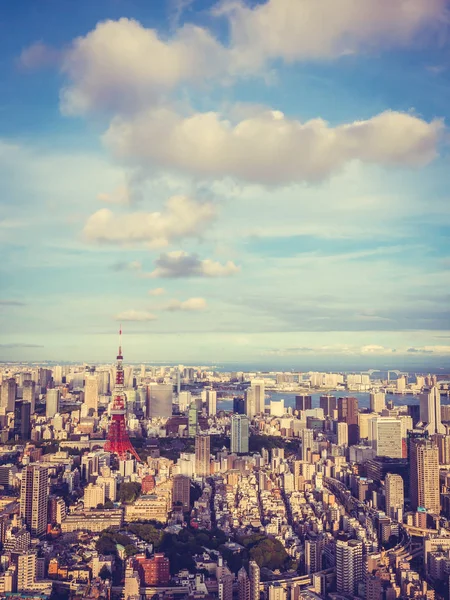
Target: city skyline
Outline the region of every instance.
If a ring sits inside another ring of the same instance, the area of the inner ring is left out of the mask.
[[[329,25],[322,28],[320,8],[309,8],[307,25],[302,17],[309,0],[224,1],[197,0],[150,3],[139,0],[79,2],[75,14],[67,1],[39,5],[27,0],[19,7],[11,3],[3,8],[0,72],[5,83],[0,110],[0,245],[3,258],[0,270],[0,361],[69,361],[110,362],[120,321],[125,326],[127,359],[131,362],[236,363],[289,368],[392,368],[422,372],[446,368],[450,357],[448,158],[448,3],[444,0],[412,0],[408,3],[368,0],[361,9],[358,2],[323,2]],[[271,36],[265,35],[264,23],[271,23]]]

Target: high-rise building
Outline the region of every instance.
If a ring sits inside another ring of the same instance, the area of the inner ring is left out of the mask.
[[[257,563],[252,560],[249,564],[250,593],[250,600],[260,600],[260,569]]]
[[[403,458],[402,429],[402,424],[400,420],[396,418],[386,417],[375,417],[370,420],[369,435],[369,440],[377,456],[392,458]]]
[[[250,600],[250,580],[247,573],[246,569],[242,566],[238,573],[237,580],[238,578],[238,600]]]
[[[87,510],[96,509],[99,504],[104,504],[105,500],[105,486],[90,483],[85,489],[84,494],[84,508]]]
[[[305,541],[305,569],[307,574],[312,574],[322,570],[322,556],[324,544],[323,536],[311,533]]]
[[[381,413],[384,408],[386,404],[385,395],[383,392],[371,392],[370,395],[370,408],[371,412]]]
[[[432,441],[425,439],[417,438],[410,441],[410,497],[413,510],[421,507],[434,514],[440,514],[439,464],[439,452],[437,447]]]
[[[268,600],[286,600],[287,596],[287,590],[278,582],[274,582],[269,585],[268,590]]]
[[[263,379],[255,379],[251,381],[251,388],[253,391],[254,398],[255,414],[264,413],[265,409],[265,383]]]
[[[46,399],[46,418],[52,418],[56,414],[60,412],[60,390],[53,388],[47,390]]]
[[[302,442],[301,449],[301,456],[304,461],[308,460],[308,453],[311,453],[314,449],[314,432],[312,429],[304,428],[300,430],[300,438]]]
[[[26,551],[17,555],[17,592],[32,591],[36,578],[36,573],[37,559],[36,552],[31,550]]]
[[[233,583],[234,577],[227,567],[218,579],[218,596],[219,600],[233,600]]]
[[[402,522],[404,503],[404,487],[403,478],[399,475],[391,473],[387,473],[385,480],[385,488],[386,510],[387,516],[394,520]]]
[[[161,384],[151,383],[149,386],[149,393],[147,414],[149,418],[169,418],[172,416],[173,386],[170,384]]]
[[[14,415],[14,438],[21,440],[29,440],[31,431],[31,403],[21,400],[17,400],[15,404]]]
[[[299,411],[311,410],[312,408],[312,399],[311,395],[296,395],[295,398],[296,405],[295,406],[296,410]]]
[[[190,478],[184,475],[178,474],[173,477],[173,495],[172,499],[174,505],[181,504],[185,510],[189,510],[190,504]]]
[[[324,416],[333,416],[336,409],[336,397],[334,396],[329,396],[325,395],[320,397],[320,408],[322,408],[324,412]]]
[[[336,542],[336,576],[337,592],[352,595],[356,593],[358,583],[362,581],[364,576],[363,565],[363,549],[362,542],[358,540],[342,540],[338,539]]]
[[[450,435],[436,434],[431,437],[436,444],[438,448],[439,454],[439,461],[440,465],[450,465]]]
[[[430,435],[436,434],[437,433],[442,434],[446,433],[445,427],[442,425],[441,418],[441,409],[440,392],[438,387],[433,386],[430,390],[420,395],[420,420],[423,427]]]
[[[336,424],[337,430],[337,444],[340,446],[348,446],[348,427],[347,423],[343,422],[339,422]]]
[[[358,399],[354,397],[342,397],[338,399],[338,422],[346,422],[348,426],[348,439],[349,445],[353,445],[357,443],[359,438],[358,423]]]
[[[208,390],[210,389],[206,390],[206,400],[208,415],[212,416],[216,415],[217,411],[217,392],[214,390]]]
[[[196,404],[192,403],[189,408],[188,415],[188,437],[196,437],[198,430],[198,410]]]
[[[231,417],[231,452],[246,454],[249,452],[249,418],[245,415],[236,414]]]
[[[6,409],[6,412],[13,412],[14,408],[17,386],[15,378],[3,379],[1,384],[0,401],[0,408]]]
[[[99,385],[98,378],[96,374],[88,374],[85,378],[84,398],[84,402],[87,408],[93,410],[94,414],[97,414],[98,409],[99,393]]]
[[[190,405],[192,400],[192,396],[190,391],[183,391],[178,394],[179,405],[179,409],[180,413],[184,413]]]
[[[48,481],[48,468],[38,465],[32,464],[23,468],[22,474],[20,504],[20,514],[32,535],[39,536],[45,533],[47,524]]]
[[[366,600],[380,600],[380,598],[383,598],[383,592],[382,581],[380,577],[374,574],[367,576],[366,581]]]
[[[197,435],[195,439],[195,469],[197,477],[206,477],[210,475],[210,436],[206,435]]]
[[[22,393],[22,397],[23,401],[30,403],[30,411],[33,415],[35,411],[35,393],[36,383],[31,380],[25,380],[23,384]]]

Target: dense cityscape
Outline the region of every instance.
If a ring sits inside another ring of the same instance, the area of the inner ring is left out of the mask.
[[[450,381],[444,376],[372,371],[364,373],[218,372],[198,366],[126,366],[120,346],[115,365],[56,365],[51,368],[28,364],[4,363],[1,368],[0,539],[2,546],[0,589],[1,598],[124,598],[255,600],[344,599],[447,598],[450,569]],[[369,406],[359,406],[358,396],[369,398]]]

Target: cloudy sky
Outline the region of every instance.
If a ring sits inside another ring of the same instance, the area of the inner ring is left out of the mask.
[[[114,355],[119,323],[123,323],[125,356],[133,361],[284,363],[304,367],[347,360],[366,365],[387,364],[398,368],[421,363],[446,366],[450,357],[450,163],[448,123],[450,119],[449,4],[447,0],[146,0],[46,0],[3,3],[0,18],[0,76],[3,83],[0,101],[0,360],[110,360]]]

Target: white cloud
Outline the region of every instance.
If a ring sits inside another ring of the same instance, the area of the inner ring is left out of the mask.
[[[57,50],[41,42],[36,42],[23,50],[20,55],[18,61],[21,67],[31,70],[54,66],[61,60],[61,53]]]
[[[258,68],[268,60],[280,58],[288,62],[312,59],[328,59],[371,50],[375,48],[403,47],[415,41],[418,35],[430,28],[434,34],[436,29],[447,23],[446,0],[272,0],[249,7],[247,3],[236,0],[225,0],[215,13],[228,16],[231,28],[231,47],[234,59],[243,68]]]
[[[165,294],[165,289],[160,287],[148,291],[149,295],[154,296],[160,296]]]
[[[76,39],[65,56],[62,68],[71,83],[61,91],[61,106],[64,113],[72,115],[103,109],[120,112],[134,110],[157,103],[182,82],[206,80],[225,68],[226,62],[225,50],[206,29],[192,25],[186,25],[179,29],[174,37],[168,40],[162,39],[156,30],[143,27],[138,21],[122,18],[117,21],[110,20],[98,23],[96,27],[85,36]]]
[[[205,299],[200,297],[193,297],[184,301],[174,300],[170,301],[165,310],[172,311],[202,311],[207,308],[207,304]]]
[[[111,193],[107,193],[103,192],[98,194],[97,197],[98,200],[109,204],[128,205],[131,203],[131,197],[130,192],[127,186],[121,185],[114,189]]]
[[[407,349],[407,353],[418,354],[432,354],[445,356],[450,354],[450,346],[438,345],[433,346],[411,347]]]
[[[303,122],[288,118],[280,111],[265,111],[234,124],[222,118],[216,112],[197,113],[185,118],[170,109],[157,109],[141,113],[133,118],[115,118],[104,136],[105,143],[119,159],[136,161],[145,166],[159,165],[169,169],[173,168],[207,177],[222,177],[231,176],[240,179],[268,183],[323,179],[353,160],[384,165],[417,166],[425,165],[436,157],[438,144],[444,129],[442,120],[426,121],[412,114],[387,111],[369,119],[332,127],[321,118]]]
[[[144,275],[153,278],[172,278],[195,277],[224,277],[234,275],[240,271],[240,267],[230,260],[224,264],[208,259],[201,260],[195,255],[187,253],[183,251],[175,251],[167,253],[163,253],[155,261],[156,269],[150,273]]]
[[[188,237],[196,237],[200,236],[205,227],[215,218],[216,213],[214,205],[208,202],[201,203],[184,196],[173,196],[167,202],[165,208],[162,212],[135,212],[122,214],[114,213],[108,209],[101,209],[88,218],[83,231],[85,239],[90,241],[125,244],[146,242],[152,247],[160,247],[168,245],[172,241]]]
[[[116,315],[115,318],[116,321],[138,321],[143,322],[156,320],[157,317],[153,314],[149,312],[145,311],[135,310],[127,310]]]

